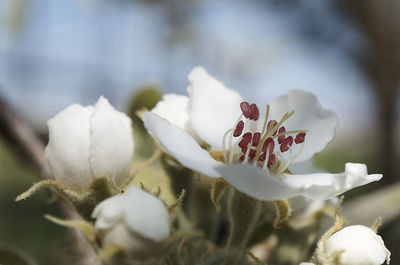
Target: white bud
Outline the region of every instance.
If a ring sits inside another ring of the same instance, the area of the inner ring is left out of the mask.
[[[361,225],[354,225],[346,227],[335,233],[325,241],[325,253],[329,256],[335,255],[341,252],[340,257],[340,265],[382,265],[386,259],[387,265],[390,261],[390,251],[385,246],[382,238],[369,228]]]
[[[114,196],[103,201],[93,210],[92,217],[96,218],[95,227],[97,233],[104,247],[111,245],[117,246],[137,255],[148,255],[157,249],[162,241],[170,235],[170,222],[168,212],[164,203],[152,195],[136,187],[131,187],[127,194]]]
[[[125,114],[114,109],[105,97],[100,97],[97,103],[93,106],[84,107],[77,104],[71,105],[48,121],[49,133],[49,142],[46,148],[45,153],[48,163],[55,178],[68,187],[74,190],[81,191],[87,188],[92,181],[96,178],[104,176],[112,176],[117,185],[125,176],[129,169],[134,151],[134,147],[131,122],[130,118]]]

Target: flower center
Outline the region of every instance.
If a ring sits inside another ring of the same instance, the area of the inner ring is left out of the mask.
[[[241,102],[240,107],[242,112],[235,127],[227,131],[224,136],[222,142],[222,154],[219,152],[214,152],[213,158],[226,163],[252,163],[257,166],[261,167],[265,170],[272,170],[277,176],[285,171],[289,165],[298,155],[302,150],[305,142],[306,130],[287,131],[283,123],[287,120],[294,114],[294,111],[287,113],[281,118],[279,122],[275,120],[269,120],[269,105],[267,105],[264,121],[261,127],[259,119],[260,114],[259,109],[256,104],[250,104],[247,102]],[[302,144],[298,152],[293,155],[292,146]],[[220,155],[219,159],[214,155],[217,153]],[[228,147],[227,143],[228,138]]]

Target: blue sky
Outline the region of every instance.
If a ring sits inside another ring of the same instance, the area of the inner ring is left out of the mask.
[[[345,19],[330,10],[330,1],[303,0],[296,9],[280,8],[269,6],[260,1],[194,1],[184,5],[173,4],[179,1],[166,1],[150,4],[139,1],[49,0],[17,0],[27,2],[23,27],[18,31],[11,31],[7,19],[7,13],[13,0],[0,0],[0,82],[3,86],[0,91],[16,107],[39,127],[45,126],[45,120],[72,103],[91,104],[101,95],[108,97],[113,104],[123,109],[135,89],[147,84],[158,84],[165,92],[184,93],[188,84],[187,75],[192,67],[202,65],[212,74],[243,95],[246,99],[264,105],[273,98],[295,88],[310,91],[318,95],[324,105],[338,112],[341,120],[340,130],[347,132],[370,126],[371,116],[374,112],[374,101],[369,84],[352,59],[351,51],[363,48],[362,39]]]

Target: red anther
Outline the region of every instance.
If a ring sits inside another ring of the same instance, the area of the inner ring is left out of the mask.
[[[244,117],[249,118],[250,118],[251,114],[250,110],[250,106],[248,102],[242,102],[240,105],[240,107],[244,116]]]
[[[250,161],[251,161],[255,158],[256,154],[256,150],[250,149],[248,156],[249,160]],[[247,152],[247,148],[244,150],[242,149],[243,154],[239,159],[239,160],[241,163],[244,159]],[[243,156],[243,160],[242,158]]]
[[[247,147],[250,142],[252,138],[252,134],[249,132],[245,133],[242,137],[242,139],[238,144],[238,146],[242,148],[247,148]]]
[[[236,137],[237,137],[241,135],[244,127],[244,123],[241,119],[236,126],[235,131],[234,129],[233,136]]]
[[[246,154],[247,150],[248,147],[246,145],[245,147],[241,147],[241,150],[243,154]]]
[[[278,137],[278,143],[281,144],[282,144],[282,143],[285,139],[285,137],[286,136],[282,135]],[[286,131],[285,127],[283,126],[279,128],[278,133],[278,134],[285,133]]]
[[[262,148],[262,150],[265,154],[266,153],[268,148],[269,151],[268,151],[270,155],[273,151],[275,146],[275,143],[273,139],[271,138],[269,138],[265,140]]]
[[[271,128],[275,127],[277,123],[277,121],[275,120],[270,120],[267,125],[267,130],[269,130]],[[276,130],[273,135],[274,137],[277,133],[277,132]]]
[[[252,144],[255,148],[256,147],[258,146],[260,140],[261,134],[260,132],[257,132],[253,134],[253,137]]]
[[[289,146],[292,146],[293,144],[293,138],[294,137],[290,136],[286,138],[285,141],[286,142],[287,142]]]
[[[250,161],[253,160],[256,155],[256,150],[250,149],[249,154],[249,159]]]
[[[262,162],[265,161],[266,157],[266,153],[264,151],[259,157],[258,161]]]
[[[289,147],[292,146],[293,142],[293,138],[294,137],[291,136],[287,137],[287,138],[283,140],[282,145],[281,143],[280,148],[281,152],[285,152],[285,151],[289,150]]]
[[[250,107],[250,112],[251,116],[250,119],[252,119],[256,121],[258,120],[259,116],[259,110],[256,104],[251,104]]]
[[[298,133],[295,138],[295,142],[296,144],[303,143],[305,140],[306,133]]]
[[[267,166],[269,168],[271,166],[276,164],[276,159],[275,154],[270,154]]]

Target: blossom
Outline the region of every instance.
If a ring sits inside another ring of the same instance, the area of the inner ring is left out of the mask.
[[[222,177],[238,190],[260,200],[276,200],[301,196],[313,199],[326,199],[334,197],[352,188],[378,180],[383,176],[379,174],[368,175],[365,164],[346,163],[344,172],[337,174],[322,173],[304,174],[292,174],[289,167],[293,164],[307,161],[316,153],[322,151],[333,138],[338,121],[336,116],[333,112],[322,107],[315,96],[311,93],[295,90],[272,101],[266,108],[265,113],[261,112],[257,105],[245,102],[240,95],[209,75],[203,68],[197,67],[188,75],[191,84],[188,88],[189,97],[170,94],[165,96],[152,111],[145,114],[144,121],[146,127],[164,149],[184,166],[213,178]]]
[[[161,242],[170,235],[170,229],[169,216],[165,205],[160,200],[137,187],[130,187],[126,195],[116,195],[101,202],[94,210],[92,214],[92,218],[96,218],[95,229],[101,240],[103,246],[107,246],[112,245],[117,246],[134,253],[148,253],[152,251],[152,246],[157,247],[157,244]]]
[[[49,141],[45,151],[45,155],[55,179],[73,190],[81,191],[87,188],[92,181],[96,178],[106,176],[111,176],[115,183],[119,183],[125,176],[129,169],[134,151],[134,147],[132,130],[130,118],[125,114],[114,109],[105,97],[100,97],[97,103],[93,106],[89,106],[85,107],[77,104],[71,105],[48,121],[49,133]]]
[[[324,245],[325,247],[325,253],[328,255],[335,255],[339,253],[340,257],[339,265],[378,265],[383,264],[386,259],[388,265],[390,261],[390,251],[385,246],[381,237],[368,227],[360,225],[352,225],[344,228],[335,233],[326,240]]]

